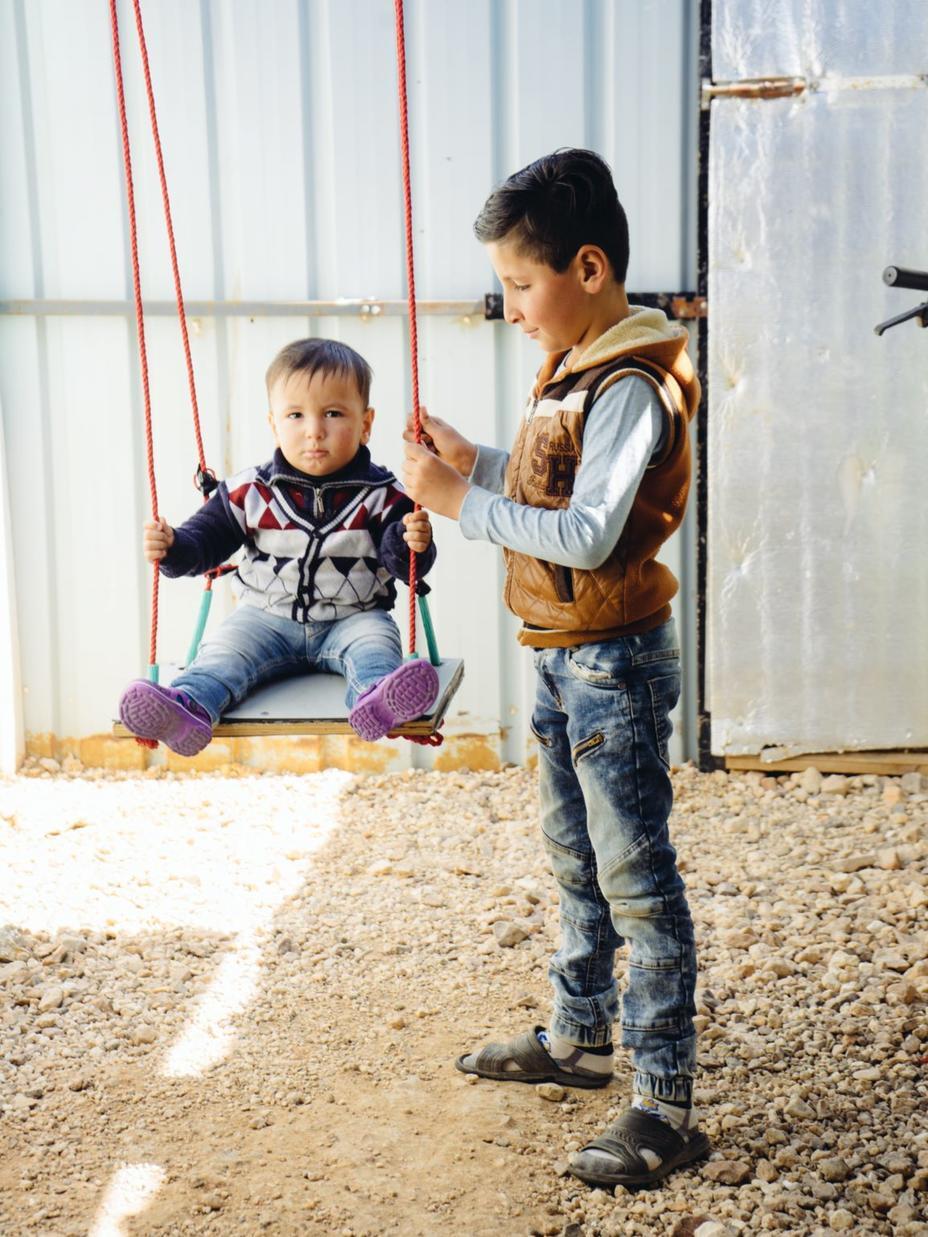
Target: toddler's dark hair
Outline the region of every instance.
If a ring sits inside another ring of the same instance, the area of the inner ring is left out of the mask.
[[[591,150],[566,148],[540,158],[509,177],[491,193],[473,226],[478,240],[484,243],[510,239],[531,259],[545,263],[559,273],[565,270],[583,244],[598,245],[609,259],[616,282],[625,283],[629,254],[628,224],[607,164]]]
[[[372,376],[371,368],[364,358],[351,347],[339,341],[315,338],[296,340],[281,349],[270,364],[266,373],[266,384],[269,395],[272,387],[281,376],[304,372],[309,377],[318,372],[324,376],[337,375],[354,379],[365,408],[368,406]]]

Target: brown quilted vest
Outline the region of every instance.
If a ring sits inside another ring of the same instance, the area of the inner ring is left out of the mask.
[[[665,411],[667,430],[660,457],[648,465],[619,541],[605,562],[594,570],[571,569],[505,549],[506,572],[504,602],[525,624],[518,637],[521,643],[535,647],[566,647],[642,632],[658,625],[670,616],[670,601],[679,586],[672,572],[654,557],[682,520],[690,484],[691,462],[688,421],[696,405],[690,389],[690,403],[674,376],[654,360],[656,354],[673,365],[670,353],[652,345],[623,356],[538,383],[510,456],[505,495],[519,503],[549,509],[566,508],[570,502],[575,474],[581,463],[585,418],[596,397],[615,382],[635,374],[653,386]],[[548,415],[534,416],[540,399],[560,405]]]

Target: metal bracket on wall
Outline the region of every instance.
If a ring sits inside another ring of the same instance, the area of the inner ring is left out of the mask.
[[[714,98],[737,98],[768,99],[794,96],[802,93],[808,88],[806,78],[796,77],[771,77],[758,79],[747,79],[725,82],[714,82],[709,79],[704,79],[701,86],[700,100],[702,109],[706,109]]]
[[[692,292],[681,292],[677,293],[629,292],[628,299],[631,304],[662,309],[669,318],[680,320],[706,318],[708,311],[707,298]],[[484,299],[484,317],[489,320],[503,320],[503,298],[502,293],[487,293]]]

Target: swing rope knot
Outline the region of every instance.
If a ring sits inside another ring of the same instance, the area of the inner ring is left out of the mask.
[[[194,485],[201,493],[205,500],[214,491],[218,488],[219,482],[213,470],[201,464],[199,464],[194,479]]]
[[[401,736],[408,741],[421,746],[438,747],[444,743],[444,735],[440,733],[440,730],[435,730],[431,734],[422,736],[418,735],[407,735]]]

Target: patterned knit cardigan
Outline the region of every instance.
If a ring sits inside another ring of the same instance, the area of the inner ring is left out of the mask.
[[[242,547],[243,553],[236,570],[234,590],[242,602],[299,622],[331,621],[366,609],[392,609],[396,598],[395,578],[408,582],[409,554],[401,518],[414,507],[390,471],[371,462],[369,450],[362,445],[352,462],[337,473],[315,478],[291,467],[278,449],[271,461],[242,471],[221,484],[205,505],[176,530],[172,548],[160,564],[164,576],[198,575],[220,564]],[[416,559],[419,578],[431,568],[436,554],[434,543]]]

